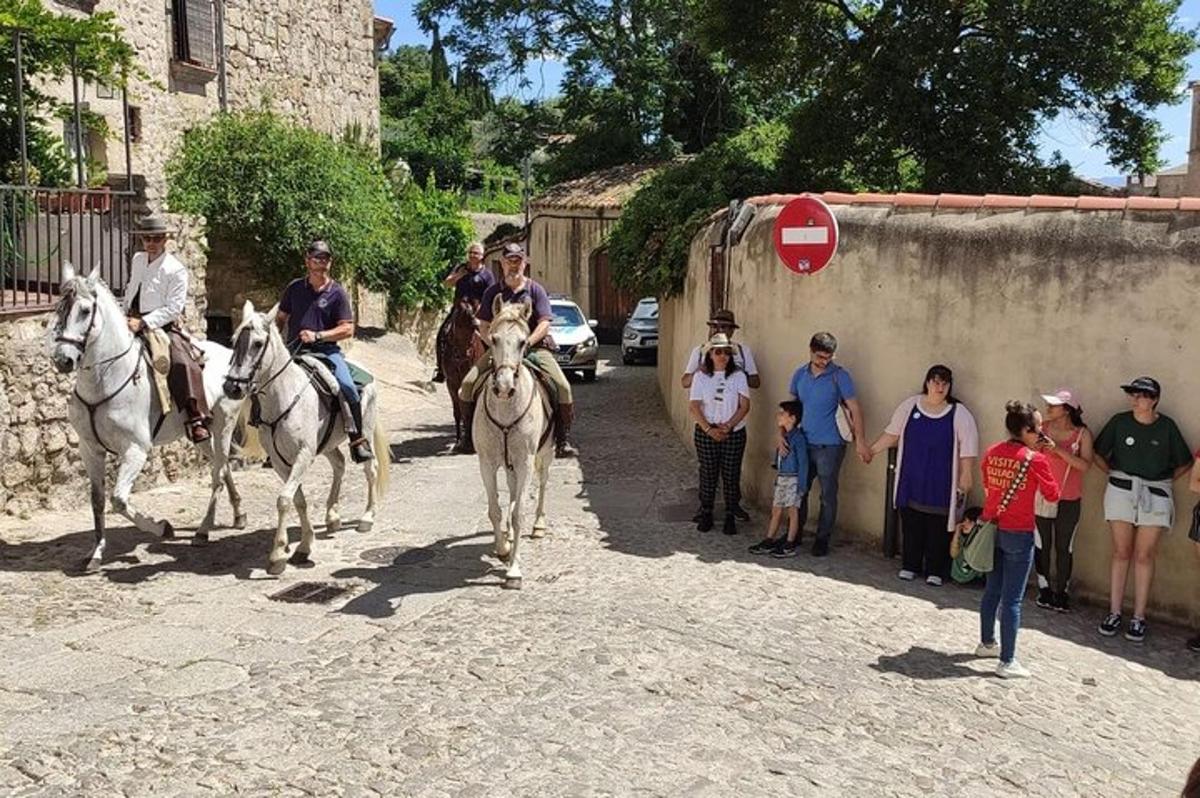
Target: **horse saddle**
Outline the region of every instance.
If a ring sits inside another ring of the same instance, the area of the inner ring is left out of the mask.
[[[341,391],[333,372],[333,363],[321,353],[311,352],[303,352],[293,359],[306,373],[331,416],[339,415],[342,409]],[[370,372],[355,363],[346,361],[353,380],[361,395],[362,389],[373,382],[374,378]],[[257,426],[262,422],[259,399],[256,394],[252,397],[250,425]]]

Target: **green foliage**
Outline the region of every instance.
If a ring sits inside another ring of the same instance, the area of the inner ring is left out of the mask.
[[[474,233],[472,225],[459,211],[459,198],[454,192],[439,190],[431,179],[423,188],[411,181],[399,189],[400,219],[399,237],[404,244],[394,273],[385,287],[394,306],[413,307],[424,305],[437,305],[449,299],[449,291],[440,285],[448,266],[460,260]]]
[[[336,255],[336,267],[343,278],[361,278],[372,288],[385,285],[399,251],[397,206],[390,185],[375,157],[358,145],[343,143],[263,111],[218,116],[186,132],[181,147],[167,165],[168,202],[172,210],[206,216],[209,226],[244,246],[248,255],[270,275],[281,281],[297,275],[307,243],[318,237],[328,240]]]
[[[76,57],[77,71],[82,81],[121,87],[129,77],[148,77],[137,64],[135,51],[122,37],[123,32],[112,12],[97,12],[81,17],[55,13],[45,8],[41,0],[4,0],[0,5],[0,28],[18,28],[22,30],[23,97],[27,123],[27,153],[44,186],[69,184],[72,175],[71,162],[63,148],[59,137],[50,132],[48,125],[63,105],[42,89],[48,85],[68,78],[73,51]],[[7,173],[6,164],[19,160],[19,135],[15,70],[15,51],[10,33],[6,29],[0,38],[0,166]]]
[[[780,123],[765,123],[711,146],[693,159],[672,165],[652,177],[625,206],[608,240],[614,283],[636,295],[672,296],[683,288],[692,239],[709,215],[732,199],[779,190],[778,165],[788,137],[788,128]]]

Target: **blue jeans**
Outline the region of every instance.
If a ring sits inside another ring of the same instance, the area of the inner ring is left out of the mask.
[[[980,608],[981,630],[981,642],[994,644],[996,616],[999,610],[1001,646],[1000,661],[1007,663],[1015,658],[1016,641],[1021,619],[1021,607],[1034,557],[1034,535],[1030,532],[1018,532],[998,530],[993,571],[986,576],[986,585]]]
[[[328,358],[333,367],[333,374],[346,400],[356,405],[360,402],[359,394],[350,372],[342,351],[334,344],[317,343],[306,348],[310,350],[319,352]]]
[[[836,521],[838,502],[838,485],[839,475],[846,448],[842,443],[834,445],[808,445],[809,464],[807,488],[799,509],[801,524],[805,523],[808,516],[808,502],[814,481],[819,480],[821,484],[820,493],[820,506],[816,540],[828,544]]]

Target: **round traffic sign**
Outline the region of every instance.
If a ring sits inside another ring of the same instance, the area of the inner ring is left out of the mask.
[[[815,197],[800,197],[789,202],[779,213],[774,223],[774,244],[779,257],[790,270],[802,274],[813,274],[827,265],[836,251],[839,237],[837,221],[828,206],[821,200]]]

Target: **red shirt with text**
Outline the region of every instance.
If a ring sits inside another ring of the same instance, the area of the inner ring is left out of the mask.
[[[1021,443],[1009,440],[998,443],[989,448],[982,459],[983,484],[986,494],[982,518],[997,520],[999,528],[1008,531],[1032,532],[1035,527],[1035,494],[1039,489],[1044,499],[1053,502],[1060,498],[1060,486],[1053,475],[1047,455],[1029,449]],[[1026,472],[1003,513],[997,519],[997,511],[1002,500],[1019,471],[1022,464],[1031,452],[1033,456]]]

